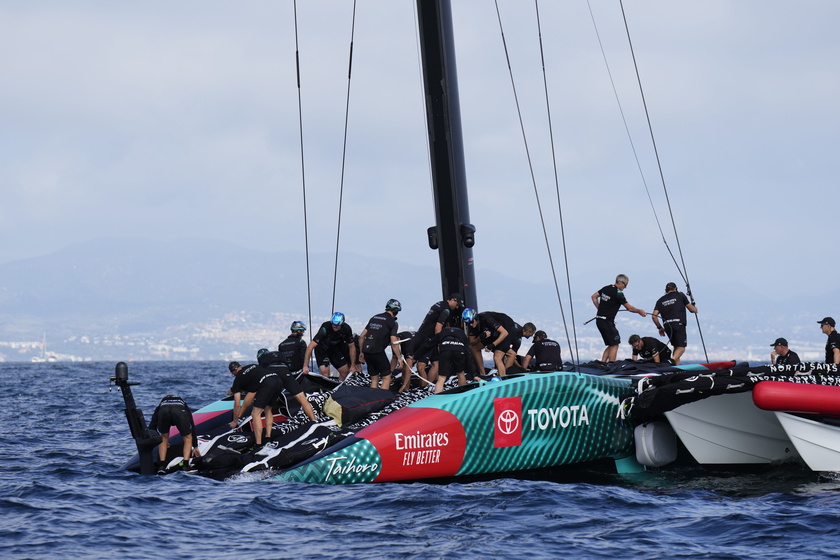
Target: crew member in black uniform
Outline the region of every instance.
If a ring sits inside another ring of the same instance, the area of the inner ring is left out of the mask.
[[[482,348],[492,352],[497,372],[500,377],[506,376],[506,370],[515,363],[517,352],[520,346],[522,337],[527,338],[533,335],[535,328],[532,323],[527,323],[522,327],[506,314],[494,311],[478,313],[475,309],[466,308],[462,314],[465,329],[468,333],[471,351],[480,374],[485,376],[485,370],[481,353]]]
[[[240,419],[251,404],[254,404],[251,413],[254,426],[254,434],[257,445],[263,445],[263,422],[262,415],[265,414],[265,438],[270,439],[273,425],[273,415],[272,406],[284,389],[294,396],[301,406],[306,415],[312,420],[316,422],[316,417],[310,404],[306,398],[300,385],[288,372],[273,371],[256,364],[243,366],[234,361],[229,364],[229,370],[234,377],[234,381],[230,391],[234,396],[234,411],[233,420],[230,424],[231,429],[237,427]],[[241,393],[247,394],[241,403]]]
[[[826,317],[817,323],[820,324],[822,332],[828,336],[825,348],[825,362],[831,364],[840,364],[840,334],[835,330],[836,322],[832,317]]]
[[[681,357],[687,348],[686,317],[686,308],[693,313],[697,313],[696,305],[692,304],[684,293],[678,291],[675,282],[667,282],[665,289],[666,294],[658,299],[651,315],[654,323],[658,330],[660,336],[668,336],[669,341],[673,347],[673,360],[675,365],[679,365]],[[661,314],[663,323],[658,322]]]
[[[291,332],[289,336],[278,345],[278,351],[281,359],[289,368],[291,372],[295,373],[301,371],[305,362],[307,345],[303,338],[306,331],[306,325],[301,321],[294,321],[290,328]]]
[[[623,274],[619,274],[616,278],[615,283],[602,288],[590,297],[597,309],[596,324],[606,347],[601,357],[601,362],[615,362],[617,353],[621,338],[615,324],[616,315],[622,305],[629,311],[645,317],[646,312],[633,306],[627,301],[623,291],[629,285],[629,278]]]
[[[158,445],[159,463],[158,474],[165,474],[167,465],[166,457],[169,446],[169,432],[172,425],[177,428],[183,439],[183,459],[179,466],[187,465],[191,456],[199,457],[198,440],[191,412],[186,402],[180,396],[167,395],[160,402],[153,413],[149,425],[149,429],[156,430],[161,434],[162,442]]]
[[[651,337],[641,337],[636,334],[629,336],[628,343],[633,347],[632,356],[633,360],[641,359],[641,361],[650,361],[658,363],[670,363],[671,359],[671,351],[669,347],[658,339]]]
[[[531,363],[533,357],[535,371],[546,372],[560,371],[562,368],[562,361],[560,344],[553,340],[548,338],[545,331],[539,330],[533,334],[533,343],[523,361],[523,365],[526,371],[531,371]]]
[[[455,293],[450,295],[449,299],[440,301],[432,305],[417,330],[411,342],[412,352],[405,355],[410,368],[416,364],[418,373],[421,377],[430,381],[434,382],[435,371],[426,372],[426,364],[431,362],[433,370],[437,357],[433,355],[436,348],[435,336],[446,326],[451,324],[451,318],[456,315],[456,311],[463,305],[463,299],[460,294]],[[401,391],[407,388],[404,381]]]
[[[392,353],[396,358],[396,363],[402,365],[404,379],[410,375],[410,370],[403,360],[401,355],[398,335],[399,329],[396,317],[401,309],[401,303],[395,299],[390,299],[386,304],[384,312],[371,317],[366,326],[360,334],[359,339],[361,348],[359,356],[360,362],[367,365],[367,371],[371,378],[371,387],[379,389],[381,377],[381,388],[390,389],[392,376],[390,366],[390,361],[385,351],[390,346]]]
[[[441,329],[435,337],[438,356],[438,370],[434,393],[440,393],[443,389],[446,379],[453,375],[457,375],[459,387],[466,384],[466,374],[468,370],[472,375],[472,360],[468,360],[467,352],[469,345],[468,337],[462,328],[447,326]]]
[[[770,356],[770,361],[772,365],[795,365],[801,363],[801,361],[797,353],[790,350],[789,351],[788,342],[785,338],[779,337],[771,345],[774,349]]]
[[[321,374],[325,377],[330,377],[330,364],[338,370],[340,381],[344,380],[350,371],[352,365],[356,360],[356,351],[353,336],[352,328],[346,323],[344,313],[334,312],[330,320],[323,323],[307,347],[302,368],[304,373],[309,373],[309,365],[313,349]]]

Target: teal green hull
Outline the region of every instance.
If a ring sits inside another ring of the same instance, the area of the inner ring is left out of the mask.
[[[274,478],[289,481],[337,484],[395,481],[510,472],[586,462],[605,458],[624,459],[633,453],[633,425],[617,417],[620,397],[632,391],[630,380],[559,372],[525,375],[498,382],[485,383],[470,390],[433,395],[395,412],[358,432],[353,438],[323,452],[311,460],[279,474]]]

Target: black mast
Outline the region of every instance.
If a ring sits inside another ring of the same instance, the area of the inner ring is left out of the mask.
[[[477,308],[473,252],[475,228],[470,222],[461,124],[450,0],[417,0],[419,29],[430,153],[436,218],[436,225],[428,230],[430,248],[439,250],[443,299],[456,292],[464,296],[466,306]]]

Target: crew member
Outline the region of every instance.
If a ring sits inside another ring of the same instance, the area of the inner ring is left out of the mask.
[[[826,317],[817,323],[820,324],[822,332],[828,336],[825,351],[825,362],[831,364],[840,364],[840,333],[837,332],[835,328],[836,324],[834,319],[831,317]]]
[[[356,360],[356,349],[354,342],[352,329],[345,321],[345,315],[340,312],[334,312],[330,320],[323,323],[306,349],[302,368],[304,373],[309,373],[309,365],[311,357],[314,350],[320,373],[325,377],[330,377],[330,364],[339,372],[339,380],[343,381],[347,376]]]
[[[652,319],[659,332],[660,336],[668,336],[669,341],[674,348],[673,355],[674,364],[678,366],[687,346],[686,321],[686,308],[693,313],[697,313],[697,307],[690,302],[685,294],[678,291],[675,282],[667,282],[665,289],[666,294],[658,299],[652,314]],[[658,321],[661,313],[663,324]]]
[[[801,363],[801,361],[797,353],[789,350],[788,341],[784,338],[779,337],[772,343],[773,350],[770,355],[770,360],[772,365],[793,365]]]
[[[553,340],[548,338],[546,332],[538,329],[533,336],[533,343],[523,361],[524,368],[528,371],[531,371],[531,363],[533,358],[535,371],[546,372],[560,371],[562,367],[561,349],[560,344]]]
[[[386,304],[384,312],[371,317],[366,326],[359,335],[360,347],[359,359],[361,363],[366,364],[368,373],[371,377],[371,387],[379,389],[381,377],[381,388],[390,389],[392,376],[390,366],[390,361],[385,351],[390,346],[392,353],[396,358],[396,364],[402,363],[404,380],[410,376],[410,370],[402,359],[398,335],[399,329],[396,317],[401,309],[401,303],[395,299],[390,299]]]
[[[645,317],[646,312],[631,305],[627,300],[623,292],[629,284],[629,278],[623,274],[619,274],[616,278],[615,283],[604,287],[592,294],[591,299],[597,309],[596,324],[606,347],[601,357],[601,362],[615,362],[621,338],[615,324],[615,318],[622,304],[628,311],[633,312]]]
[[[658,363],[669,363],[671,359],[671,351],[666,344],[653,337],[641,337],[637,334],[634,334],[629,337],[628,342],[633,348],[632,357],[633,360],[641,359],[643,361],[650,361]]]
[[[199,457],[198,440],[191,412],[187,404],[181,397],[173,395],[167,395],[160,402],[153,413],[148,427],[161,433],[162,442],[158,445],[159,463],[158,474],[166,474],[166,457],[169,446],[169,433],[172,426],[177,428],[183,439],[183,458],[178,467],[182,467],[187,465],[191,456]]]

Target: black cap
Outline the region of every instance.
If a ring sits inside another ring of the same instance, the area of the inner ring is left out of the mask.
[[[239,362],[233,361],[231,362],[230,362],[228,367],[230,372],[234,372],[242,366],[238,363]]]
[[[821,320],[817,322],[821,325],[828,325],[832,327],[836,326],[835,320],[831,317],[826,317]]]
[[[677,287],[675,283],[673,282],[669,282],[666,284],[665,291],[667,292],[672,291],[677,289]]]
[[[463,306],[464,302],[462,296],[458,293],[454,293],[449,296],[449,300],[455,300],[458,304],[459,306]]]
[[[779,337],[781,338],[777,338],[773,344],[770,345],[772,346],[776,346],[780,345],[783,346],[788,347],[788,342],[785,338]]]

